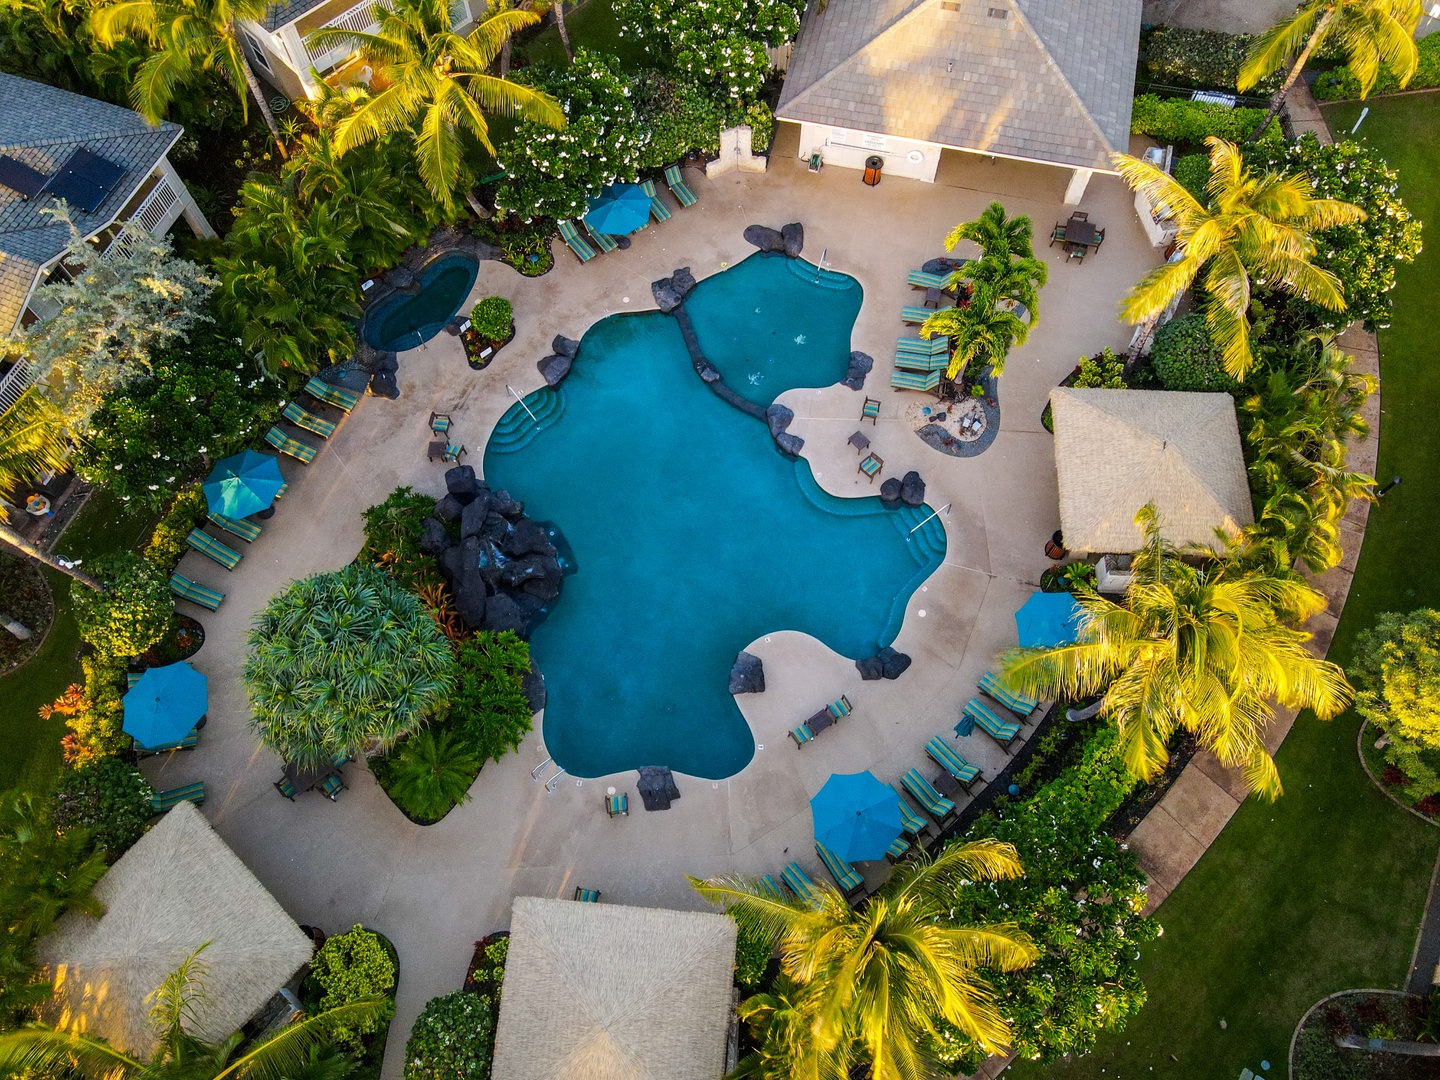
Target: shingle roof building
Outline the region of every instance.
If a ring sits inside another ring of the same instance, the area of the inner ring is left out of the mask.
[[[1089,169],[1110,170],[1109,153],[1127,148],[1141,17],[1141,0],[830,0],[823,10],[812,4],[803,22],[776,112],[778,118],[924,141],[947,147]]]

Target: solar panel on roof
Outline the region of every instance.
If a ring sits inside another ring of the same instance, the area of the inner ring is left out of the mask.
[[[63,199],[82,212],[93,213],[113,190],[125,173],[124,168],[80,146],[71,156],[45,187],[47,193]]]
[[[11,189],[27,200],[37,195],[44,189],[47,177],[21,162],[7,155],[0,155],[0,184]]]

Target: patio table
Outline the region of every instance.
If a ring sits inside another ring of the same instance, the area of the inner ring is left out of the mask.
[[[834,720],[828,709],[823,708],[805,722],[812,734],[817,735],[834,724]]]
[[[321,766],[317,769],[307,769],[295,762],[285,762],[282,771],[287,781],[300,793],[316,789],[332,775],[338,774],[339,770],[332,765]]]
[[[1076,244],[1086,247],[1093,246],[1096,242],[1098,230],[1095,225],[1086,220],[1071,218],[1066,225],[1064,241],[1068,244]]]
[[[943,796],[954,801],[960,795],[964,794],[964,790],[958,781],[947,772],[942,772],[932,782],[932,786]]]
[[[869,448],[871,441],[858,430],[848,438],[847,442],[859,452]]]

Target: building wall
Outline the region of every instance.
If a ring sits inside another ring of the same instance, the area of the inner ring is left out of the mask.
[[[884,175],[910,178],[934,183],[942,149],[940,145],[919,140],[877,135],[852,129],[838,128],[810,123],[800,123],[799,155],[803,159],[808,159],[814,152],[819,152],[825,164],[862,170],[868,157],[878,155],[884,159]]]
[[[258,78],[293,99],[308,97],[305,82],[293,64],[281,41],[257,23],[247,21],[242,25],[245,50]]]

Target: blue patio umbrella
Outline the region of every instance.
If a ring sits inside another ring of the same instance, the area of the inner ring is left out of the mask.
[[[651,206],[650,196],[637,184],[610,184],[605,187],[598,197],[587,200],[589,208],[583,220],[592,231],[612,235],[625,235],[633,232],[645,225],[649,217]]]
[[[166,666],[148,669],[137,683],[123,698],[123,731],[128,734],[142,747],[162,746],[182,740],[208,711],[207,678],[184,661]]]
[[[250,450],[246,450],[217,462],[202,486],[210,511],[230,518],[241,518],[269,508],[285,482],[281,474],[278,461],[274,456]]]
[[[898,795],[893,788],[881,782],[868,771],[854,774],[833,774],[810,802],[816,840],[845,861],[877,860],[883,858],[902,829]]]
[[[1069,592],[1035,592],[1015,614],[1019,644],[1023,647],[1051,647],[1070,644],[1077,640],[1079,619],[1083,610]]]

